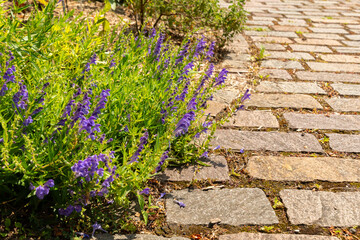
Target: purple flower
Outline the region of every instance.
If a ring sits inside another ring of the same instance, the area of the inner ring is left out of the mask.
[[[159,57],[163,43],[165,36],[166,35],[161,34],[160,35],[156,44],[154,51],[154,55],[158,57]]]
[[[54,181],[53,179],[50,179],[43,185],[49,188],[54,187],[55,186]]]
[[[145,195],[149,195],[150,191],[150,189],[148,188],[146,188],[142,190],[139,194]]]
[[[154,38],[156,35],[156,30],[157,29],[153,28],[151,34],[150,33],[150,38]]]
[[[214,50],[215,42],[214,40],[210,45],[207,54],[206,52],[207,60],[210,60],[211,56],[212,58],[214,54]]]
[[[185,204],[184,203],[180,201],[175,200],[173,201],[181,207],[179,208],[185,208]]]
[[[188,128],[190,127],[191,123],[191,121],[195,120],[195,113],[193,111],[189,111],[191,112],[186,113],[183,117],[178,123],[174,132],[176,137],[178,137],[188,132]]]
[[[228,72],[226,69],[222,69],[218,76],[218,77],[215,78],[215,87],[224,83]]]
[[[94,222],[96,223],[92,225],[93,228],[92,237],[94,237],[94,234],[96,230],[100,230],[107,233],[107,231],[102,228],[101,225],[96,222]]]
[[[213,150],[217,150],[220,149],[220,145],[216,146]]]
[[[45,195],[48,195],[49,191],[49,187],[45,186],[41,186],[41,185],[37,187],[36,190],[36,195],[39,199],[43,199]]]
[[[71,214],[74,210],[74,206],[70,205],[65,209],[59,209],[59,214],[62,215],[67,216],[67,217],[71,215]]]
[[[82,208],[82,206],[80,205],[75,205],[74,208],[75,211],[79,213],[81,212]]]
[[[175,60],[175,65],[177,65],[182,62],[186,54],[187,54],[190,43],[190,40],[188,40],[188,42],[184,45],[183,49],[182,49],[177,57],[176,62]]]
[[[43,109],[44,108],[40,107],[36,109],[31,113],[31,116],[35,115],[41,112]]]
[[[0,96],[4,96],[6,92],[8,89],[6,82],[5,82],[2,87],[0,91]]]
[[[242,149],[241,148],[240,153],[244,153],[244,149]]]
[[[206,151],[199,157],[202,158],[208,158],[208,152]]]
[[[109,68],[115,67],[116,65],[115,61],[113,58],[110,63]]]
[[[27,126],[33,122],[33,120],[31,116],[28,117],[28,118],[24,120],[23,125],[26,126]]]
[[[248,99],[250,99],[251,94],[249,93],[249,89],[247,89],[241,99],[241,102],[243,102]]]
[[[81,72],[84,74],[85,72],[89,72],[90,70],[91,63],[92,64],[96,64],[96,59],[97,57],[96,52],[90,59],[88,63],[86,64],[85,69]]]
[[[159,199],[163,198],[166,194],[167,193],[161,193]]]
[[[130,164],[134,162],[138,162],[138,159],[142,150],[144,149],[144,145],[147,144],[148,136],[149,138],[148,132],[149,131],[145,130],[144,135],[140,138],[140,142],[138,146],[138,149],[136,151],[130,159],[131,159],[129,163],[127,164]]]
[[[199,40],[195,49],[194,57],[200,56],[198,55],[202,53],[203,53],[203,52],[206,47],[206,41],[204,40],[204,36],[203,38]]]
[[[188,104],[187,109],[188,110],[196,110],[197,109],[196,105],[197,106],[196,100],[196,96],[192,98]]]
[[[169,158],[168,154],[169,152],[170,151],[165,151],[162,156],[158,165],[155,170],[157,172],[159,172],[160,171],[162,166],[167,158]]]

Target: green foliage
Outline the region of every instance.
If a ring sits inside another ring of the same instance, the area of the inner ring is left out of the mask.
[[[126,3],[132,11],[136,21],[138,29],[142,29],[149,20],[155,29],[160,24],[164,25],[165,29],[175,35],[184,37],[196,30],[200,28],[216,37],[217,45],[219,47],[223,47],[227,41],[231,39],[236,34],[240,32],[244,27],[246,16],[243,6],[244,6],[245,0],[236,0],[230,5],[228,9],[220,7],[218,0],[145,0],[125,0]]]

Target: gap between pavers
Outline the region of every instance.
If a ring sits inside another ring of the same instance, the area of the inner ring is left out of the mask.
[[[336,226],[343,227],[351,227],[360,225],[360,192],[330,192],[306,190],[294,190],[287,189],[280,191],[280,197],[285,206],[289,221],[293,224],[318,225],[324,227]]]
[[[220,145],[220,147],[226,149],[230,149],[234,151],[238,151],[242,149],[247,150],[266,150],[278,152],[323,152],[323,150],[317,139],[313,135],[304,133],[300,133],[268,132],[263,132],[241,131],[229,129],[223,130],[219,129],[216,130],[213,138],[210,143],[214,147]]]
[[[260,179],[279,181],[300,181],[307,182],[317,180],[335,182],[360,182],[360,160],[354,159],[335,158],[327,157],[295,157],[273,156],[256,156],[254,157],[250,157],[246,169],[250,176]]]
[[[219,236],[219,240],[339,240],[337,237],[327,236],[307,235],[299,234],[274,234],[254,233],[239,233],[237,234],[228,234]]]
[[[276,224],[279,222],[273,209],[265,194],[261,189],[255,188],[245,188],[223,189],[214,188],[216,189],[206,191],[195,189],[196,190],[186,189],[172,192],[166,196],[166,222],[171,223],[189,225],[187,224],[205,225],[209,224],[214,219],[219,219],[221,224],[226,224],[235,226],[244,225],[267,225]],[[181,208],[174,200],[180,201],[185,204],[185,208]]]

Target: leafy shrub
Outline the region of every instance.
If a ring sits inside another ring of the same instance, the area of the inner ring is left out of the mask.
[[[56,1],[51,1],[43,11],[34,11],[26,23],[20,21],[14,12],[11,17],[0,7],[0,119],[0,168],[1,204],[9,203],[13,206],[28,206],[33,212],[31,220],[37,219],[35,213],[40,206],[51,207],[55,215],[64,218],[91,215],[91,222],[102,220],[92,213],[91,202],[101,203],[112,202],[123,206],[129,204],[129,196],[137,196],[144,201],[139,192],[143,189],[147,180],[156,174],[169,159],[182,163],[195,160],[207,153],[207,141],[201,145],[196,140],[199,134],[216,128],[216,123],[206,118],[205,123],[203,110],[213,91],[224,83],[227,72],[224,68],[219,74],[214,74],[214,66],[207,61],[213,54],[213,45],[207,46],[203,38],[192,44],[186,39],[179,49],[165,39],[165,35],[154,30],[148,36],[119,33],[105,27],[104,10],[92,20],[75,17],[70,12],[67,16],[53,17]],[[4,210],[2,220],[8,215]]]
[[[177,35],[185,36],[197,29],[202,28],[216,38],[217,46],[219,47],[223,47],[227,41],[242,30],[244,26],[246,18],[244,7],[245,0],[234,0],[229,9],[221,8],[220,9],[219,0],[148,0],[125,0],[126,4],[131,9],[137,23],[138,29],[141,29],[148,20],[153,24],[153,27],[157,27],[159,23],[162,23],[168,31]],[[114,4],[115,0],[109,0]]]

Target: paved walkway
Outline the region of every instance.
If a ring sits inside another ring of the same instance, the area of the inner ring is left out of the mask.
[[[168,169],[162,177],[167,181],[186,181],[212,179],[218,187],[192,190],[188,189],[174,191],[166,197],[166,222],[171,225],[192,226],[199,225],[212,227],[217,224],[228,226],[219,236],[220,240],[240,239],[297,240],[317,240],[360,239],[360,68],[360,0],[248,0],[246,7],[250,14],[245,33],[238,35],[230,46],[231,51],[223,64],[231,71],[226,88],[217,93],[208,111],[215,115],[221,111],[242,93],[246,87],[252,87],[252,95],[246,110],[237,112],[233,118],[215,133],[215,139],[211,142],[213,146],[220,145],[222,150],[211,156],[208,162],[212,167],[198,169],[194,167],[177,171]],[[187,207],[181,208],[175,201],[182,201]],[[269,233],[246,233],[245,231],[264,232]],[[244,148],[245,154],[237,153]],[[336,234],[336,227],[342,234]]]

